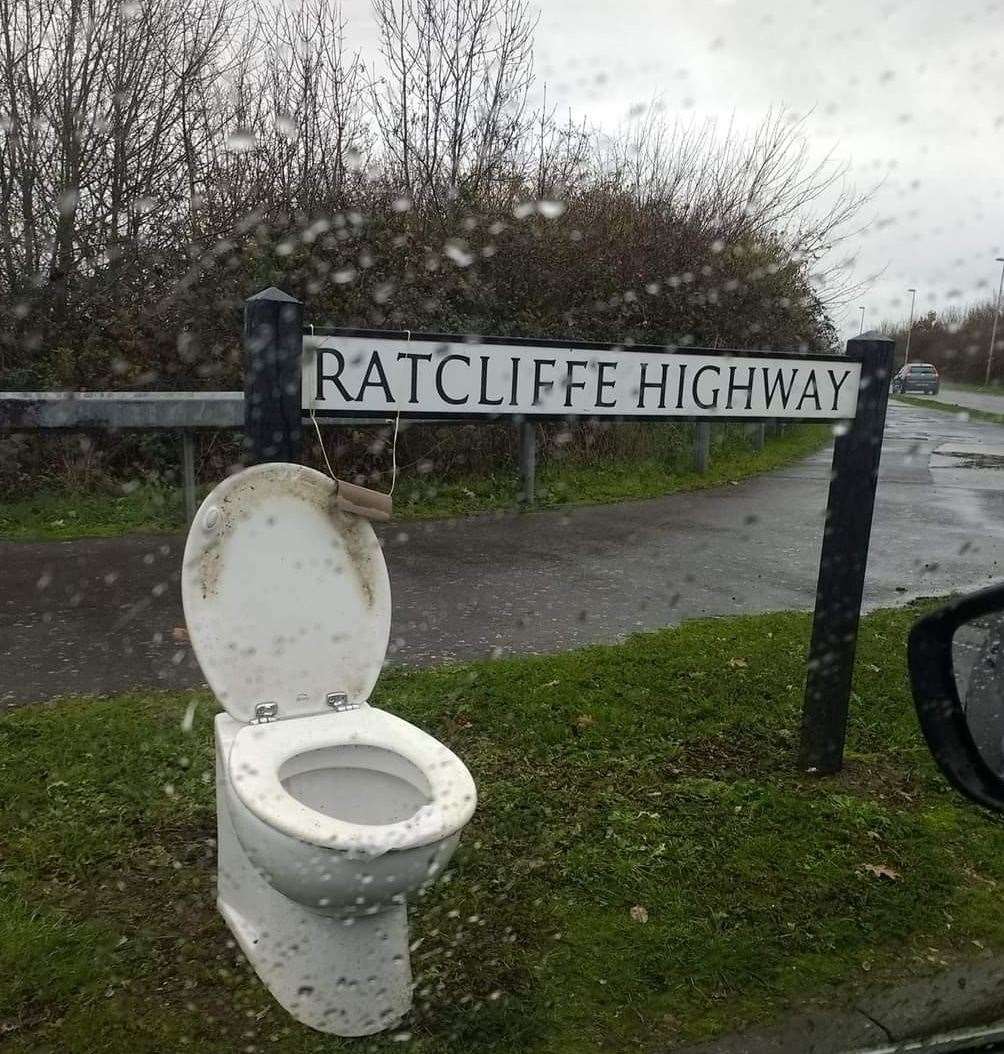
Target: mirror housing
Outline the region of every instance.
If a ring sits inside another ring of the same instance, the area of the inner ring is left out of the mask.
[[[1004,585],[998,585],[961,598],[920,619],[911,629],[908,642],[908,663],[912,690],[921,730],[938,767],[952,785],[966,797],[986,808],[1004,812],[1004,779],[988,766],[972,736],[956,683],[952,644],[955,633],[959,627],[980,617],[1004,610]]]

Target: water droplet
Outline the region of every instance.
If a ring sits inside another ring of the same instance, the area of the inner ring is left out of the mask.
[[[473,255],[456,242],[448,242],[444,247],[444,253],[460,267],[465,267],[470,265],[474,259]]]
[[[284,138],[289,139],[294,138],[297,132],[297,126],[296,122],[292,116],[286,114],[282,114],[276,117],[275,127],[278,134]]]
[[[231,152],[236,153],[245,153],[254,149],[257,145],[255,137],[250,130],[242,128],[236,128],[228,137],[226,141],[226,149]]]
[[[547,219],[557,218],[564,214],[568,206],[564,202],[555,200],[540,200],[537,205],[537,210],[541,216]]]
[[[65,216],[69,216],[73,214],[76,208],[79,198],[79,193],[74,187],[65,191],[58,200],[58,209],[61,215]]]

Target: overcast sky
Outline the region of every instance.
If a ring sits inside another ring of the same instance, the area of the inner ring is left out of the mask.
[[[602,128],[616,129],[632,108],[661,98],[668,116],[731,118],[742,126],[755,126],[770,106],[784,103],[798,112],[812,111],[806,128],[820,156],[831,150],[851,164],[852,180],[861,188],[883,182],[867,212],[867,231],[857,240],[857,276],[884,272],[837,320],[845,333],[858,332],[858,305],[866,306],[866,327],[908,315],[910,285],[918,287],[917,312],[996,295],[1004,234],[1004,2],[991,0],[910,0],[898,3],[842,0],[542,0],[536,47],[536,72],[548,85],[548,97]],[[374,35],[368,0],[344,0],[349,39],[371,57]]]

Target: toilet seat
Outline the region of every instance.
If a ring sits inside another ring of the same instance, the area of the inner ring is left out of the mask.
[[[384,663],[390,631],[391,593],[383,554],[370,520],[342,511],[335,505],[336,485],[333,479],[303,465],[270,462],[248,468],[221,482],[206,498],[189,528],[183,561],[182,598],[191,645],[213,693],[230,715],[244,724],[266,716],[280,720],[330,712],[333,706],[357,706],[367,701]]]
[[[370,856],[434,843],[460,830],[471,819],[476,805],[475,784],[465,765],[446,746],[417,727],[389,713],[366,705],[357,710],[247,726],[238,731],[228,758],[228,781],[243,804],[266,825],[314,846]],[[316,811],[297,799],[283,786],[279,775],[283,764],[303,753],[346,744],[380,748],[399,755],[418,769],[428,782],[431,801],[406,820],[397,823],[377,825],[351,823]]]

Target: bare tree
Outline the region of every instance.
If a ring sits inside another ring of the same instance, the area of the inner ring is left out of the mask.
[[[357,54],[348,54],[344,41],[344,22],[339,8],[326,0],[303,0],[274,7],[259,4],[240,47],[236,48],[228,85],[208,107],[226,115],[227,132],[210,146],[202,182],[216,226],[222,231],[253,211],[317,214],[331,208],[368,153],[370,138],[364,105],[364,68]]]
[[[126,245],[154,246],[176,240],[174,229],[188,196],[178,178],[193,140],[185,103],[195,81],[207,80],[226,38],[224,10],[219,0],[151,0],[133,8],[111,0],[0,0],[0,103],[6,134],[0,146],[0,224],[4,229],[4,284],[9,292],[42,287],[56,316],[64,312],[69,288],[114,264]]]
[[[617,136],[604,141],[599,152],[599,171],[630,192],[640,206],[659,208],[704,231],[708,239],[724,245],[771,246],[774,253],[805,268],[813,268],[825,303],[836,307],[858,284],[847,281],[848,259],[833,254],[859,230],[853,223],[875,191],[857,191],[847,182],[848,164],[837,163],[831,154],[814,158],[805,133],[807,115],[797,116],[784,108],[772,109],[751,133],[740,133],[731,122],[722,130],[715,120],[668,123],[657,103],[645,109]]]
[[[594,142],[584,120],[576,124],[570,111],[562,124],[556,121],[554,108],[549,109],[547,103],[547,89],[545,84],[541,107],[533,114],[532,129],[533,134],[527,145],[528,157],[519,165],[520,169],[532,175],[528,188],[532,196],[539,200],[548,199],[565,200],[574,194],[576,190],[587,184],[592,173],[592,154]]]
[[[35,346],[50,349],[71,324],[103,349],[134,340],[142,319],[168,319],[161,334],[203,312],[204,331],[219,333],[210,300],[200,307],[201,282],[223,260],[236,288],[259,266],[263,241],[276,237],[274,263],[331,228],[308,262],[320,289],[334,265],[330,254],[386,255],[384,271],[403,268],[395,296],[428,305],[442,296],[479,299],[475,325],[491,318],[493,287],[535,303],[545,285],[561,286],[565,325],[658,326],[665,332],[719,331],[718,298],[726,287],[748,296],[751,314],[773,302],[775,328],[819,314],[812,276],[825,303],[839,303],[843,268],[838,253],[866,199],[845,185],[845,168],[810,151],[803,119],[778,109],[748,135],[710,122],[673,122],[652,106],[615,137],[603,138],[569,116],[559,121],[546,96],[533,108],[533,18],[527,0],[373,0],[382,62],[377,78],[346,45],[346,25],[334,0],[70,0],[0,0],[0,302],[12,308],[0,339],[24,363]],[[463,278],[416,293],[437,262],[427,246],[456,234],[457,204],[496,217],[478,255],[464,251]],[[340,301],[384,305],[391,282],[339,286]],[[663,311],[652,294],[676,272],[704,275]],[[524,199],[562,199],[568,214],[561,209],[526,207]],[[539,253],[544,283],[526,263],[527,252]],[[387,222],[366,227],[356,218],[382,212]],[[396,200],[403,191],[415,205],[405,216]],[[534,307],[535,319],[551,309],[550,302]],[[176,353],[169,338],[162,363]]]
[[[510,168],[527,131],[527,98],[532,79],[532,48],[535,19],[530,15],[527,0],[373,0],[385,72],[373,88],[373,107],[388,165],[404,190],[417,199],[429,198],[440,205],[462,191],[476,196],[494,181],[523,177]]]

